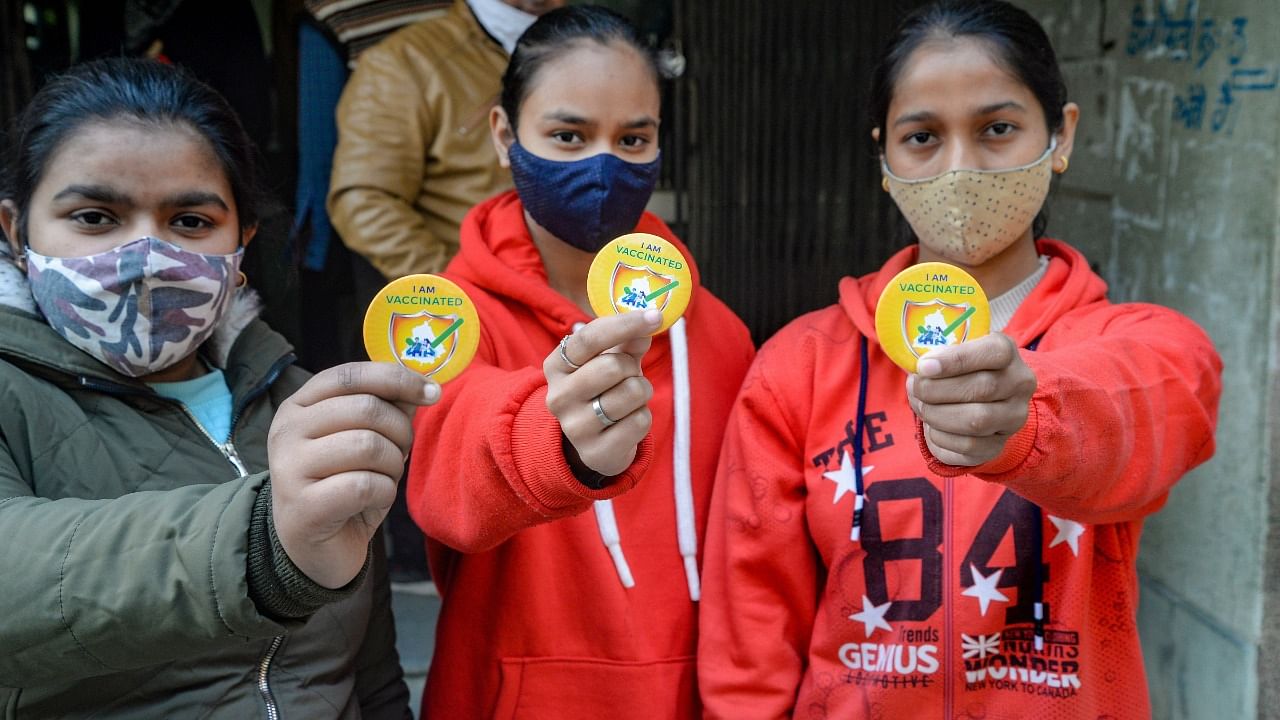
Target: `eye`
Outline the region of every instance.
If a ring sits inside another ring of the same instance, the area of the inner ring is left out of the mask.
[[[619,144],[623,147],[631,149],[640,149],[648,145],[650,142],[649,138],[636,135],[630,135],[622,137]]]
[[[932,133],[925,131],[918,131],[908,134],[903,140],[904,144],[916,146],[921,146],[929,144],[934,138]]]
[[[551,133],[550,137],[557,142],[567,144],[574,144],[582,141],[582,136],[578,133],[574,131],[564,130],[559,130]]]
[[[211,229],[215,226],[211,221],[198,215],[190,214],[184,214],[176,218],[172,221],[172,225],[177,229],[188,232],[198,231]]]
[[[1016,130],[1016,126],[1010,123],[1004,122],[997,122],[989,125],[986,131],[989,135],[997,137],[1007,136]]]
[[[106,229],[114,225],[116,221],[110,214],[99,210],[91,209],[77,212],[71,215],[71,219],[79,225],[87,229],[96,230]]]

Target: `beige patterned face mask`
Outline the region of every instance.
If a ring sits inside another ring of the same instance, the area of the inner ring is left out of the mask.
[[[952,170],[930,178],[909,181],[894,175],[882,158],[882,165],[888,191],[914,231],[922,245],[953,262],[972,267],[984,263],[1016,242],[1029,228],[1047,196],[1052,175],[1052,154],[1056,147],[1056,138],[1043,155],[1029,165],[1003,170]]]

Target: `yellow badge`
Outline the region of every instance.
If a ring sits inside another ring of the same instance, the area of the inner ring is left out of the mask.
[[[590,268],[587,281],[588,295],[592,308],[598,317],[654,309],[662,313],[663,321],[655,335],[668,329],[685,312],[692,293],[692,277],[688,262],[674,244],[658,236],[645,233],[632,233],[614,239],[598,252]]]
[[[912,266],[897,274],[883,290],[876,307],[875,322],[879,342],[889,358],[909,373],[915,373],[918,359],[930,350],[953,345],[984,336],[990,331],[990,309],[984,292],[976,280],[962,269],[946,263],[928,262]]]
[[[480,326],[474,304],[461,288],[445,278],[428,274],[418,274],[403,277],[391,282],[376,295],[366,312],[363,331],[365,348],[371,360],[378,362],[396,362],[410,370],[444,383],[460,374],[472,360],[478,345]]]

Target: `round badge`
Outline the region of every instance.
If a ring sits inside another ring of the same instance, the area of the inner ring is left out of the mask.
[[[474,304],[461,288],[449,280],[435,275],[418,274],[403,277],[389,283],[375,296],[366,313],[363,330],[365,348],[371,360],[378,362],[396,362],[410,370],[444,383],[460,374],[472,360],[479,342],[480,326]]]
[[[879,341],[886,354],[898,365],[910,373],[915,373],[918,359],[930,350],[953,345],[984,336],[990,331],[990,309],[984,292],[976,280],[962,269],[946,263],[926,262],[909,267],[896,275],[882,292],[876,307],[875,324]]]
[[[668,329],[685,312],[692,293],[692,277],[688,262],[674,244],[658,236],[645,233],[632,233],[614,239],[597,253],[590,268],[587,281],[588,295],[592,308],[598,317],[654,309],[662,313],[663,321],[655,335]]]

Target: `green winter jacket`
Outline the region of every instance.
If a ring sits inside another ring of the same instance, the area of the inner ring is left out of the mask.
[[[309,582],[282,553],[271,526],[267,468],[267,433],[276,408],[308,378],[293,362],[290,346],[237,300],[230,321],[200,350],[207,361],[223,368],[234,399],[234,422],[229,446],[217,447],[181,404],[161,398],[142,383],[116,373],[62,339],[37,314],[12,307],[12,277],[0,280],[0,715],[4,718],[396,718],[408,717],[408,695],[395,649],[384,556],[375,548],[370,576],[335,594]]]

